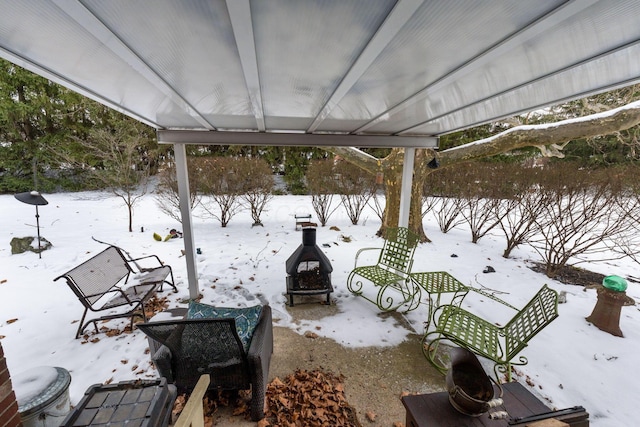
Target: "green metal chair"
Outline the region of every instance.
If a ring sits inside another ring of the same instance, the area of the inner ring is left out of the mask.
[[[440,340],[448,340],[454,344],[467,349],[494,362],[494,369],[497,380],[500,373],[507,374],[507,380],[511,382],[511,365],[524,365],[528,363],[527,357],[519,356],[517,362],[512,361],[528,344],[533,337],[558,317],[558,296],[557,292],[544,285],[530,301],[510,319],[508,323],[501,327],[466,310],[456,305],[444,305],[436,309],[440,312],[436,322],[435,331],[427,332],[422,341],[424,354],[429,362],[442,373],[446,373],[448,368],[443,360],[438,360],[437,351]],[[513,309],[514,307],[492,295],[491,298]]]
[[[420,287],[410,280],[410,276],[415,249],[420,237],[406,227],[388,228],[383,248],[363,248],[356,253],[355,266],[349,275],[347,281],[347,289],[355,295],[361,296],[374,304],[382,311],[392,311],[403,305],[408,304],[407,311],[415,309],[420,301]],[[362,253],[370,250],[377,250],[381,252],[375,265],[358,266],[358,259]],[[377,291],[375,297],[365,295],[365,284],[371,283]]]

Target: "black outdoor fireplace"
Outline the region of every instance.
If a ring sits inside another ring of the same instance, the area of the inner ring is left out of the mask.
[[[316,229],[312,227],[307,227],[302,229],[302,245],[298,247],[286,262],[287,282],[287,296],[289,294],[290,306],[294,306],[293,299],[293,295],[315,295],[326,294],[326,303],[330,305],[330,293],[334,291],[331,282],[331,273],[333,269],[329,260],[316,244]]]

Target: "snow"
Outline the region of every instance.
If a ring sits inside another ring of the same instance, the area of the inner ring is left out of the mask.
[[[71,372],[70,398],[73,406],[92,384],[157,377],[146,350],[147,340],[141,331],[110,337],[105,334],[90,335],[89,341],[74,337],[83,308],[63,280],[52,280],[105,248],[92,237],[123,247],[135,257],[156,254],[173,268],[179,292],[159,294],[170,299],[170,308],[183,306],[188,293],[182,238],[159,243],[152,238],[154,231],[164,236],[180,225],[159,211],[155,197],[147,194],[135,208],[133,233],[127,230],[127,210],[119,199],[102,192],[44,194],[50,204],[39,207],[41,234],[54,245],[39,258],[36,253],[12,254],[9,243],[13,237],[36,236],[35,207],[18,202],[12,195],[0,195],[0,244],[0,338],[10,373],[15,374],[44,366],[60,366]],[[515,250],[511,259],[502,258],[504,243],[500,234],[487,235],[476,244],[470,243],[470,232],[462,225],[443,235],[431,215],[425,216],[425,231],[433,242],[420,245],[416,251],[413,271],[447,271],[466,285],[490,288],[515,307],[522,307],[545,283],[557,291],[566,291],[567,303],[559,305],[560,317],[536,336],[522,353],[530,363],[518,369],[517,379],[551,407],[559,409],[581,405],[590,413],[591,426],[635,426],[633,403],[640,377],[636,364],[640,348],[640,312],[636,306],[623,306],[620,323],[625,338],[612,336],[585,321],[597,302],[596,290],[564,285],[528,268],[538,257],[532,249],[525,247]],[[285,260],[301,243],[301,232],[295,230],[294,214],[313,213],[310,196],[275,196],[262,218],[265,227],[253,227],[249,212],[240,212],[224,229],[213,219],[194,215],[195,246],[203,253],[196,256],[200,291],[206,304],[233,307],[254,305],[259,302],[271,304],[275,323],[301,334],[309,330],[349,347],[398,345],[412,333],[422,334],[427,311],[425,305],[404,315],[413,330],[380,313],[372,304],[349,293],[345,284],[359,248],[382,246],[375,234],[381,222],[372,211],[366,210],[359,225],[352,225],[341,207],[334,213],[326,227],[317,228],[317,242],[333,264],[332,282],[338,314],[320,321],[293,322],[285,306]],[[462,304],[482,316],[500,321],[508,315],[491,300],[470,295]],[[629,260],[581,265],[598,273],[633,277],[637,266]],[[627,295],[637,300],[640,296],[639,284],[629,280]],[[123,329],[128,319],[111,320],[106,326]],[[488,265],[495,269],[495,273],[482,273]]]
[[[640,101],[635,101],[614,109],[613,109],[585,116],[577,117],[554,122],[531,125],[520,125],[513,127],[495,135],[486,138],[449,148],[445,151],[450,152],[457,150],[465,149],[471,146],[479,146],[493,141],[498,138],[513,132],[533,130],[539,130],[556,128],[560,128],[565,125],[572,123],[579,123],[608,118],[626,110],[631,110],[640,108]]]
[[[27,371],[19,372],[12,377],[12,384],[17,400],[23,406],[47,390],[58,378],[58,372],[54,367],[46,366],[39,366],[41,367],[29,368]]]

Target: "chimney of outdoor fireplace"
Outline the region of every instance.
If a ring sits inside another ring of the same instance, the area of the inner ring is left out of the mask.
[[[303,246],[315,246],[316,244],[316,228],[312,227],[305,227],[302,231],[302,242]]]

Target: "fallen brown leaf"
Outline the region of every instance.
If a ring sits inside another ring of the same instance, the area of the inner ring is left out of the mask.
[[[344,393],[343,376],[317,370],[311,371],[298,370],[282,380],[276,378],[268,385],[266,394],[268,407],[266,417],[270,425],[289,426],[310,425],[308,426],[324,425],[353,427],[360,427],[355,410],[347,403]]]
[[[241,390],[238,392],[230,391],[208,390],[203,399],[204,423],[205,426],[215,426],[213,414],[221,407],[231,407],[233,416],[241,416],[248,419],[249,415],[249,403],[251,395],[250,390]],[[178,418],[189,398],[188,394],[185,393],[178,396],[175,401],[172,412],[172,417],[174,420]]]

